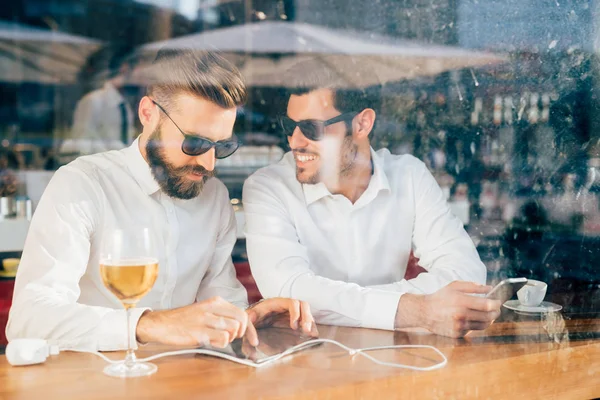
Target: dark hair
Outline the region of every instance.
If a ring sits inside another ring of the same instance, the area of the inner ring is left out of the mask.
[[[152,65],[149,77],[150,83],[147,88],[147,94],[167,109],[172,108],[175,95],[185,93],[201,97],[227,109],[237,107],[245,103],[247,96],[246,86],[238,69],[217,52],[211,51],[198,51],[190,49],[160,49]]]
[[[81,81],[87,91],[92,88],[96,87],[102,83],[107,79],[111,79],[119,75],[123,66],[127,66],[130,70],[134,68],[136,61],[133,55],[133,49],[131,46],[118,44],[110,44],[99,48],[88,56],[78,75],[78,80]]]
[[[135,65],[134,57],[131,57],[132,49],[128,46],[113,46],[108,49],[108,77],[109,79],[113,78],[121,73],[121,68],[126,65],[129,69],[133,69]]]
[[[287,86],[294,88],[289,90],[290,95],[302,95],[318,89],[328,89],[332,90],[335,108],[342,113],[355,111],[359,112],[367,108],[379,111],[381,100],[381,85],[375,85],[364,88],[354,84],[352,78],[348,71],[352,69],[352,64],[360,61],[344,54],[344,57],[322,56],[313,58],[296,64],[287,70],[285,74],[285,79]]]

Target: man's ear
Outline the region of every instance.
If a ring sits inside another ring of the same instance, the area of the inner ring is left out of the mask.
[[[367,138],[371,132],[373,128],[375,122],[376,116],[376,112],[370,108],[366,108],[355,117],[354,122],[356,124],[357,128],[355,132],[356,138],[359,139]]]
[[[148,96],[144,96],[139,103],[138,112],[139,119],[143,127],[150,127],[158,121],[158,111],[157,107],[153,102]]]

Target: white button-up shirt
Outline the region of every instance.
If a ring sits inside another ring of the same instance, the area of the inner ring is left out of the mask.
[[[128,145],[134,136],[134,115],[129,104],[126,100],[113,85],[107,82],[104,86],[85,95],[78,103],[74,112],[72,129],[69,136],[60,147],[61,159],[72,161],[76,156],[92,154],[112,150],[122,149]],[[127,143],[123,143],[122,136],[123,116],[120,108],[123,103],[126,111]]]
[[[236,240],[236,225],[226,186],[215,178],[209,179],[200,195],[192,200],[172,199],[161,191],[140,151],[137,139],[130,148],[80,158],[56,172],[42,197],[31,222],[16,280],[13,302],[7,328],[8,340],[25,337],[49,339],[62,346],[102,350],[122,349],[127,347],[126,314],[116,297],[104,287],[99,273],[100,239],[106,227],[149,226],[157,238],[159,253],[159,274],[153,289],[139,301],[139,308],[132,309],[131,327],[132,343],[135,343],[135,328],[142,312],[148,307],[154,309],[169,309],[183,306],[218,295],[240,307],[247,306],[247,293],[237,279],[231,259],[231,252]]]
[[[399,299],[403,293],[431,294],[455,279],[486,283],[486,269],[480,259],[473,243],[460,222],[450,211],[442,191],[424,164],[410,155],[394,156],[387,150],[371,151],[374,171],[367,189],[353,205],[344,195],[332,195],[322,183],[314,185],[300,184],[297,180],[295,163],[292,153],[287,153],[280,163],[260,169],[245,182],[243,196],[246,224],[247,249],[253,275],[264,297],[285,296],[309,302],[318,323],[393,330]],[[403,279],[411,250],[420,260],[420,265],[428,271],[409,281]]]

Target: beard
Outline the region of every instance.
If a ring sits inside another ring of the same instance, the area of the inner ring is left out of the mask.
[[[346,135],[343,139],[341,146],[340,157],[340,162],[338,172],[338,178],[344,178],[350,175],[354,168],[356,163],[356,159],[358,151],[358,146],[354,143],[351,135]],[[303,177],[304,169],[297,167],[296,170],[296,176],[298,181],[302,184],[316,184],[323,181],[321,174],[322,167],[312,175],[307,177]],[[300,154],[307,152],[302,149],[293,151]],[[319,159],[321,163],[325,162],[319,153]]]
[[[171,197],[185,200],[197,197],[201,192],[207,180],[214,176],[214,171],[209,171],[200,165],[192,166],[177,167],[168,162],[165,153],[161,138],[160,125],[151,135],[146,145],[146,152],[153,177],[158,183],[162,191]],[[202,180],[197,181],[193,181],[185,177],[190,173],[203,174]]]

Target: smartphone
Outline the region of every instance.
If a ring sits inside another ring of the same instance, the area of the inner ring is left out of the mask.
[[[516,292],[527,284],[527,278],[509,278],[502,281],[495,286],[486,296],[486,298],[494,299],[499,300],[503,303],[511,299]]]

